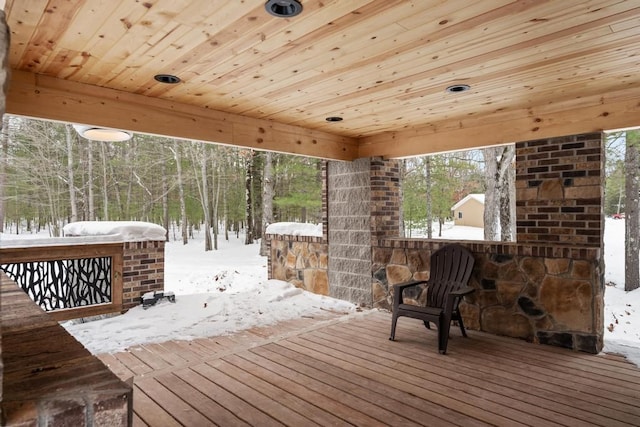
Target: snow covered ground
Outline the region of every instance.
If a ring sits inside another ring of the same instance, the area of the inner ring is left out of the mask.
[[[220,239],[218,251],[205,252],[201,234],[187,245],[174,241],[166,244],[165,289],[176,293],[176,303],[162,301],[146,310],[139,306],[123,315],[86,323],[66,322],[65,327],[93,353],[115,352],[137,344],[228,334],[255,326],[274,324],[280,321],[305,316],[321,316],[329,311],[350,315],[357,311],[353,304],[304,292],[284,282],[266,279],[266,257],[258,256],[259,244],[245,246],[243,238],[231,237],[229,242]],[[624,220],[607,219],[605,237],[606,282],[616,284],[607,286],[605,297],[605,350],[623,354],[640,367],[640,290],[624,293]],[[442,237],[454,239],[482,239],[482,230],[471,227],[457,227],[447,224]],[[4,234],[0,236],[3,243],[10,239],[27,237]],[[281,232],[291,232],[293,225],[284,225]]]

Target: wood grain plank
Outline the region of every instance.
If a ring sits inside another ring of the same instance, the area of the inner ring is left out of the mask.
[[[281,403],[257,391],[250,386],[236,380],[210,365],[206,364],[193,366],[193,370],[203,376],[229,391],[271,417],[288,425],[300,425],[311,424],[310,420],[297,413]]]
[[[150,426],[177,427],[182,425],[163,408],[141,390],[138,386],[134,384],[134,412],[145,424]]]
[[[213,421],[209,419],[196,410],[187,402],[159,382],[154,378],[138,378],[135,382],[136,387],[148,396],[182,425],[205,426],[214,426]]]
[[[375,363],[381,363],[391,368],[402,366],[404,371],[431,382],[438,382],[459,390],[465,390],[467,385],[485,390],[476,394],[483,395],[484,391],[494,393],[485,397],[507,405],[514,399],[526,404],[517,404],[513,407],[543,417],[553,416],[553,421],[568,425],[581,426],[585,421],[602,426],[627,425],[622,421],[616,421],[617,411],[606,411],[602,414],[594,410],[593,404],[585,402],[574,409],[571,404],[580,399],[564,399],[560,396],[535,389],[536,383],[522,381],[518,376],[510,377],[506,376],[498,377],[494,373],[484,376],[477,373],[487,366],[469,368],[455,359],[433,356],[429,361],[425,361],[424,353],[405,352],[394,343],[386,343],[382,342],[379,347],[380,353]],[[341,333],[337,340],[343,344],[348,343],[356,351],[369,347],[370,341],[362,337],[363,331],[359,329],[349,333]],[[495,372],[501,368],[496,363]],[[332,332],[334,338],[336,333]]]
[[[354,371],[369,378],[384,377],[389,384],[393,383],[398,386],[402,383],[407,389],[416,394],[439,405],[452,410],[457,410],[461,407],[465,413],[484,422],[507,426],[512,425],[530,425],[534,422],[541,426],[546,425],[551,426],[553,423],[529,415],[486,399],[485,395],[478,396],[468,392],[461,392],[436,383],[425,383],[423,379],[418,380],[415,376],[399,370],[377,366],[375,371],[371,370],[371,364],[359,356],[348,355],[348,350],[339,345],[330,343],[313,335],[305,335],[304,338],[298,337],[290,341],[295,344],[300,345],[319,352],[322,348],[335,350],[331,353],[331,358],[335,360],[337,364],[350,365]]]
[[[255,364],[271,372],[261,372],[273,381],[281,383],[286,389],[294,391],[300,396],[309,401],[321,406],[325,410],[338,416],[348,423],[362,426],[379,425],[415,426],[419,424],[391,410],[384,405],[377,405],[372,403],[366,398],[367,392],[361,388],[357,393],[351,393],[352,389],[347,391],[336,385],[327,375],[319,380],[291,369],[287,366],[294,361],[285,361],[286,365],[272,361],[252,352],[246,352],[238,356],[245,360],[245,363],[235,357],[232,363],[242,364],[249,369],[249,364]]]
[[[205,395],[214,397],[214,400],[247,423],[251,425],[270,426],[284,426],[282,423],[256,408],[253,404],[246,401],[231,391],[218,385],[213,379],[208,377],[206,374],[218,375],[216,372],[211,372],[210,367],[204,370],[204,376],[197,372],[198,366],[195,366],[191,369],[184,369],[175,372],[175,375],[182,379]]]
[[[319,396],[314,395],[311,399],[298,392],[301,390],[296,390],[280,386],[279,382],[269,381],[272,379],[267,372],[253,364],[247,362],[235,355],[231,355],[223,360],[219,360],[214,363],[209,362],[210,365],[222,370],[228,375],[246,384],[250,384],[252,388],[261,393],[268,396],[301,415],[308,418],[308,422],[318,425],[347,425],[345,422],[333,415],[334,411],[327,411],[321,403]]]
[[[221,426],[229,425],[240,426],[249,425],[238,418],[231,412],[219,404],[214,400],[215,396],[208,397],[177,376],[172,374],[164,374],[156,377],[156,380],[181,398],[195,408],[210,420]]]

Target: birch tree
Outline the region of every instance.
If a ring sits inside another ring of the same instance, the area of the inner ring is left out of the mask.
[[[484,240],[494,240],[511,241],[515,236],[514,232],[515,222],[515,186],[508,182],[514,180],[514,171],[509,172],[513,167],[513,161],[515,157],[515,145],[502,146],[489,147],[482,150],[485,166],[484,174],[485,180],[484,232]]]

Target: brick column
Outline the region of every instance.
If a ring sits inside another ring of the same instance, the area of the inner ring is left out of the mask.
[[[601,172],[604,170],[604,157],[602,153],[603,136],[599,133],[523,142],[516,144],[517,167],[516,186],[517,243],[544,243],[577,244],[583,246],[602,247],[604,222],[603,207],[604,178]]]
[[[368,158],[350,162],[336,162],[332,161],[328,163],[328,243],[330,296],[368,306],[372,306],[371,281],[371,198],[370,175],[371,162]]]
[[[140,298],[144,293],[152,291],[162,291],[164,288],[164,253],[165,241],[134,241],[124,243],[123,254],[123,310],[127,310],[140,304]]]
[[[373,243],[377,244],[377,240],[385,238],[396,238],[400,237],[401,226],[400,215],[402,208],[400,201],[401,190],[399,160],[385,160],[378,158],[371,159],[370,177],[371,181],[371,228]]]

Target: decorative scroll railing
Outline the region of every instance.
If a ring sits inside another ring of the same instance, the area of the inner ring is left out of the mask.
[[[0,269],[26,292],[28,296],[44,310],[50,312],[60,320],[106,313],[120,310],[122,306],[122,244],[94,244],[75,246],[56,246],[16,248],[0,248]]]

